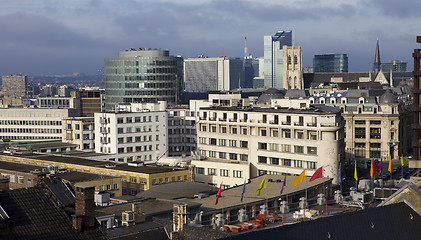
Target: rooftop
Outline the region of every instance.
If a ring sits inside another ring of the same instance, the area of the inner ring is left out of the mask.
[[[83,182],[90,181],[99,180],[117,178],[121,178],[116,176],[103,175],[91,173],[82,172],[74,171],[68,171],[66,172],[60,172],[55,175],[55,176],[66,180],[73,183]]]
[[[17,163],[2,161],[1,160],[0,169],[14,171],[26,173],[28,173],[32,171],[38,170],[42,173],[42,169],[46,169],[45,167],[34,165],[30,165]]]
[[[286,113],[291,114],[295,113],[300,114],[316,114],[320,115],[331,114],[336,114],[341,112],[338,108],[325,106],[313,106],[310,108],[300,109],[296,109],[284,107],[271,108],[257,107],[250,107],[246,108],[240,107],[231,107],[211,106],[213,107],[209,107],[201,108],[201,110],[216,110],[227,111],[254,112],[277,113]]]

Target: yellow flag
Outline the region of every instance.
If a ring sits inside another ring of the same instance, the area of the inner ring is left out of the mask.
[[[392,165],[391,167],[392,159],[390,155],[390,157],[388,169],[389,172],[392,173]]]
[[[266,176],[265,176],[258,188],[257,191],[257,196],[260,196],[261,194],[261,190],[264,188],[266,188]]]
[[[407,163],[403,156],[401,156],[401,164],[402,166],[406,166],[407,164]]]
[[[293,187],[297,186],[299,182],[301,182],[305,181],[305,169],[301,174],[294,179],[293,183]]]
[[[354,178],[357,182],[358,181],[357,168],[357,164],[355,160],[355,162],[354,176]]]

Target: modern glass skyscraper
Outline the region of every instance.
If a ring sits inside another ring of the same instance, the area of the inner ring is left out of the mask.
[[[347,54],[323,54],[321,55],[315,55],[313,59],[313,68],[315,73],[326,72],[332,72],[339,73],[348,72],[348,59]]]
[[[384,74],[385,73],[389,73],[390,71],[395,72],[406,72],[407,70],[407,64],[408,63],[397,60],[392,60],[387,63],[382,63],[381,68]]]
[[[275,88],[279,89],[284,88],[283,83],[282,75],[283,71],[283,60],[282,47],[283,45],[292,46],[292,31],[291,30],[287,31],[279,31],[273,36],[264,36],[264,88]]]
[[[122,103],[146,102],[151,103],[159,101],[166,101],[170,104],[177,103],[182,92],[182,83],[183,69],[182,65],[183,61],[181,57],[170,56],[168,50],[150,49],[139,48],[141,49],[133,49],[119,52],[118,58],[105,58],[105,92],[106,96],[105,101],[105,107],[107,111],[113,110],[117,104]]]

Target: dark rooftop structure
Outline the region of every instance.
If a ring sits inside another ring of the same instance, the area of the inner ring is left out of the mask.
[[[275,239],[282,236],[282,239],[306,240],[311,239],[330,239],[353,240],[358,239],[362,240],[385,239],[418,239],[421,234],[421,216],[405,203],[400,203],[343,214],[304,222],[260,231],[253,231],[222,239],[240,239],[244,240],[251,239]]]
[[[40,187],[32,187],[34,188],[11,190],[13,191],[0,191],[0,204],[9,217],[9,223],[7,228],[0,230],[0,239],[34,239],[38,240],[43,239],[48,240],[61,239],[65,240],[100,239],[106,239],[98,228],[84,231],[83,233],[75,231],[72,226],[71,220],[66,215],[64,211],[56,206],[53,199],[45,192],[46,190]]]
[[[188,198],[192,198],[196,195],[201,194],[209,195],[218,193],[218,188],[212,186],[207,184],[194,182],[174,182],[159,186],[137,194],[137,196],[147,198],[158,198],[169,199]]]

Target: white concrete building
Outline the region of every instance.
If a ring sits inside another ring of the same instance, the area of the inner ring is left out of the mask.
[[[161,157],[167,155],[168,144],[167,133],[168,116],[166,110],[166,101],[158,101],[158,103],[132,103],[128,105],[119,105],[115,112],[95,113],[94,117],[95,125],[95,152],[102,153],[110,154],[105,158],[108,160],[123,162],[134,162],[153,163]]]
[[[264,174],[280,175],[278,174],[297,175],[306,169],[306,175],[311,176],[317,168],[323,166],[323,176],[333,178],[333,183],[337,182],[339,164],[344,158],[344,129],[342,117],[339,109],[324,106],[316,107],[310,107],[300,102],[292,103],[287,107],[283,107],[283,101],[290,101],[285,99],[280,101],[272,101],[272,107],[231,106],[227,107],[216,106],[200,109],[200,121],[197,126],[198,148],[204,160],[194,160],[191,165],[195,165],[195,181],[206,182],[218,185],[222,183],[228,187],[238,184],[242,184],[244,180]]]
[[[21,140],[53,140],[55,139],[62,140],[62,122],[63,118],[72,117],[76,117],[80,115],[80,109],[51,109],[29,108],[15,108],[0,108],[0,139]]]
[[[77,144],[76,150],[84,151],[89,152],[95,151],[95,149],[94,118],[92,117],[72,117],[70,118],[64,118],[62,121],[63,130],[62,131],[62,141],[68,143]]]

